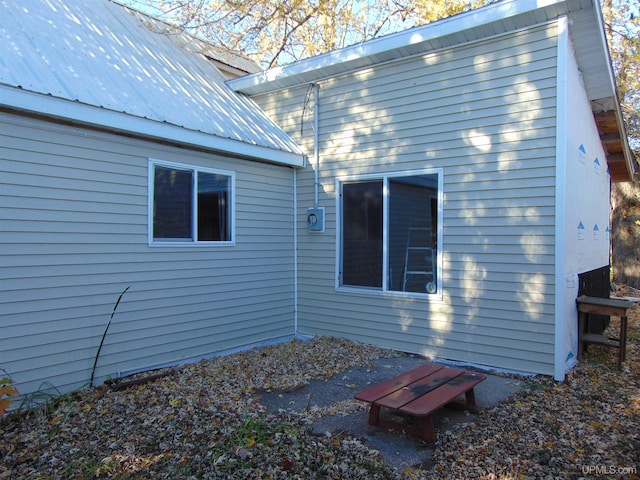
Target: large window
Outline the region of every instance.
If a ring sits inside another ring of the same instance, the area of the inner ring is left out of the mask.
[[[191,243],[232,242],[232,213],[234,176],[232,172],[225,172],[178,164],[173,164],[150,161],[150,243]]]
[[[375,178],[371,176],[343,179],[339,181],[340,197],[340,231],[339,286],[344,287],[358,287],[378,290],[429,294],[438,293],[439,276],[438,265],[440,172],[411,172],[401,174],[387,175]]]

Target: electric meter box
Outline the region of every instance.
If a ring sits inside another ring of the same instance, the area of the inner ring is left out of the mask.
[[[309,208],[307,211],[307,223],[308,231],[313,232],[324,232],[325,228],[325,217],[324,215],[325,211],[324,207],[319,207],[315,208]]]

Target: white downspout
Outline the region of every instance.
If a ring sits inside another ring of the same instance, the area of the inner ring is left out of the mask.
[[[293,167],[293,239],[294,243],[293,247],[294,263],[293,267],[294,281],[294,308],[293,312],[294,320],[294,337],[298,337],[298,246],[297,211],[297,169]]]

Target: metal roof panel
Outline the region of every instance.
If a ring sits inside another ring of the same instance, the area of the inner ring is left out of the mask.
[[[148,17],[106,0],[31,0],[27,2],[0,0],[3,15],[0,19],[0,35],[8,46],[0,51],[0,84],[95,107],[97,125],[102,109],[181,127],[185,129],[302,156],[303,152],[293,140],[248,98],[231,90],[225,83],[225,78],[194,41],[191,53],[184,35],[176,36],[152,31]],[[68,115],[73,116],[72,104],[68,104]],[[4,105],[15,108],[20,105]]]

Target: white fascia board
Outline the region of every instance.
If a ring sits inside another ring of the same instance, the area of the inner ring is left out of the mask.
[[[0,108],[4,107],[17,112],[23,112],[77,123],[85,126],[96,127],[110,131],[143,137],[147,139],[157,139],[219,152],[241,157],[248,157],[253,159],[295,167],[302,167],[306,164],[304,153],[280,150],[206,133],[131,115],[37,93],[17,88],[0,85]]]
[[[249,91],[253,88],[266,83],[282,81],[287,78],[300,76],[313,71],[343,65],[407,46],[418,44],[498,21],[555,5],[564,4],[566,0],[503,0],[480,8],[440,20],[436,22],[380,37],[283,66],[228,81],[227,84],[234,90],[240,92]]]

